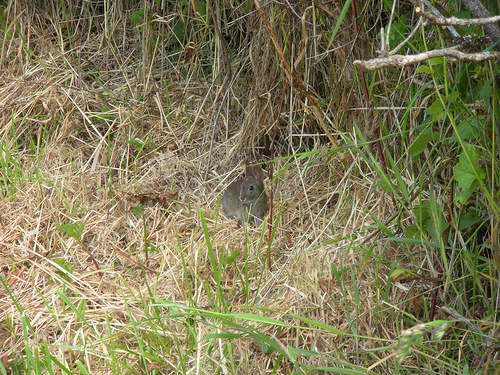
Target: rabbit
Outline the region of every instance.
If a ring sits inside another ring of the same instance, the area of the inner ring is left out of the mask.
[[[230,184],[225,191],[222,202],[225,215],[228,219],[237,217],[242,221],[248,222],[250,218],[257,226],[261,225],[265,216],[268,206],[268,198],[264,190],[263,171],[260,165],[255,166],[246,166],[245,177]]]

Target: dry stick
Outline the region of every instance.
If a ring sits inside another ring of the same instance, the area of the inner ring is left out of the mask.
[[[394,1],[392,6],[388,24],[387,27],[387,34],[385,39],[384,36],[384,31],[383,33],[384,28],[381,29],[381,51],[383,56],[385,56],[389,50],[390,44],[389,37],[392,23],[395,17],[394,17],[397,1]]]
[[[432,5],[429,0],[423,0],[426,8],[430,9],[431,13],[424,11],[423,7],[419,3],[415,8],[416,13],[429,20],[432,24],[441,25],[445,25],[451,33],[453,37],[460,39],[464,38],[449,25],[472,26],[482,26],[487,34],[494,44],[500,40],[500,28],[495,24],[500,21],[500,16],[492,17],[488,10],[484,7],[480,1],[476,0],[462,0],[462,2],[471,12],[477,19],[458,19],[454,17],[446,18],[439,13]],[[498,50],[500,48],[497,44],[495,48]]]
[[[464,0],[460,1],[470,10],[474,17],[479,18],[487,18],[492,17],[490,13],[479,0]],[[483,27],[487,35],[491,38],[493,43],[495,43],[500,40],[500,29],[497,24],[484,24]],[[497,45],[496,49],[499,49],[500,47]]]
[[[477,62],[475,63],[491,60],[500,59],[500,52],[494,51],[490,51],[474,53],[465,53],[457,50],[456,47],[445,48],[445,49],[429,51],[415,55],[396,55],[388,57],[372,59],[367,61],[359,60],[355,60],[353,64],[358,65],[366,70],[371,71],[389,67],[403,67],[414,64],[437,57],[450,57],[460,61],[471,62]]]
[[[261,6],[260,0],[254,0],[254,3],[263,21],[285,69],[285,74],[291,87],[299,92],[309,100],[319,123],[331,143],[333,148],[338,148],[337,142],[336,142],[325,123],[323,115],[319,109],[318,98],[313,94],[307,91],[302,82],[291,68],[284,55],[284,54],[270,25]]]
[[[490,51],[474,53],[466,53],[458,51],[456,47],[445,48],[445,49],[429,51],[415,55],[395,55],[389,52],[389,57],[385,57],[364,61],[360,59],[354,61],[354,64],[361,66],[366,70],[375,70],[388,67],[402,67],[415,64],[436,57],[451,57],[460,61],[473,62],[479,62],[491,60],[500,59],[500,53]],[[478,19],[462,20],[454,17],[448,18],[444,18],[439,11],[435,8],[428,1],[423,0],[425,7],[433,13],[424,11],[420,2],[415,6],[415,12],[425,18],[431,23],[438,25],[447,25],[450,32],[453,36],[461,37],[451,25],[471,26],[478,25],[485,25],[500,21],[500,16],[491,17],[488,11],[480,6],[473,0],[461,0],[475,16],[480,16],[485,17]],[[496,37],[500,38],[500,32],[495,34],[495,30],[500,30],[495,24],[492,32],[487,32],[495,43],[498,39]],[[470,8],[476,5],[475,12]]]
[[[417,9],[421,9],[425,8],[430,10],[435,16],[437,18],[444,19],[445,17],[441,14],[437,8],[435,8],[429,0],[422,0],[423,5],[423,7],[419,0],[417,4],[415,7],[415,10],[418,14]],[[455,38],[460,38],[461,36],[455,29],[455,28],[449,25],[446,27],[449,33]]]
[[[392,51],[388,52],[387,56],[391,56],[396,54],[408,41],[412,39],[417,30],[419,30],[421,25],[422,25],[422,18],[420,18],[417,24],[407,37],[405,40],[404,40],[393,49]],[[389,34],[387,34],[387,38],[389,35]],[[389,33],[390,30],[388,30],[388,33]],[[426,26],[425,22],[424,25],[425,26]]]
[[[425,11],[419,7],[415,7],[415,12],[425,18],[429,20],[431,24],[440,25],[466,26],[478,26],[500,22],[500,15],[491,17],[472,19],[460,19],[455,17],[445,18],[441,18],[437,17],[433,14]]]
[[[436,57],[449,57],[454,58],[460,61],[471,62],[480,62],[497,59],[500,59],[500,53],[492,51],[473,53],[465,53],[457,50],[458,46],[448,48],[429,51],[415,55],[393,55],[389,53],[390,57],[385,57],[364,61],[360,59],[353,62],[366,70],[371,71],[387,67],[402,67],[415,64]],[[415,12],[425,18],[431,23],[439,25],[463,25],[467,26],[480,25],[484,25],[486,31],[486,25],[500,21],[500,16],[491,17],[489,13],[484,8],[484,12],[477,12],[477,14],[485,16],[485,18],[465,20],[457,19],[455,17],[445,18],[433,7],[426,1],[424,1],[427,8],[431,10],[434,14],[424,11],[420,5],[415,6]],[[495,34],[495,30],[500,30],[495,24],[492,30],[488,33],[491,37],[494,43],[500,39],[500,32]],[[453,36],[462,37],[450,26],[449,30]],[[470,0],[470,2],[475,3],[474,1]]]

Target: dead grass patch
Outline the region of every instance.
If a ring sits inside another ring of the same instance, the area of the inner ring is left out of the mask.
[[[401,283],[384,288],[395,263],[411,268],[418,262],[425,265],[425,255],[415,246],[412,261],[401,260],[401,245],[369,237],[377,221],[384,222],[399,208],[379,183],[377,171],[351,147],[344,147],[342,155],[332,152],[305,99],[285,86],[284,74],[255,11],[246,16],[250,25],[261,25],[244,45],[234,30],[222,29],[227,40],[241,47],[234,57],[231,83],[226,83],[221,43],[202,36],[214,30],[200,25],[207,20],[169,3],[172,18],[152,12],[139,24],[130,23],[130,10],[108,9],[110,16],[89,4],[71,7],[60,20],[15,9],[19,2],[4,10],[10,23],[3,31],[0,144],[2,157],[0,216],[0,262],[1,266],[0,337],[5,349],[0,353],[4,367],[15,366],[26,347],[40,347],[77,374],[82,372],[78,361],[91,373],[171,372],[188,373],[293,373],[293,363],[252,336],[252,328],[285,348],[304,349],[299,362],[308,368],[337,365],[384,373],[378,362],[393,361],[399,333],[414,320],[406,320],[409,287]],[[330,98],[324,112],[331,130],[340,141],[360,122],[363,99],[352,84],[351,55],[347,48],[353,38],[350,29],[341,30],[339,40],[330,46],[325,33],[300,38],[311,26],[267,4],[274,21],[283,20],[276,31],[308,89]],[[262,162],[269,171],[271,141],[275,123],[278,129],[275,139],[273,198],[277,230],[270,243],[268,228],[242,227],[224,218],[219,207],[223,191],[242,171],[246,161]],[[197,43],[192,61],[183,40],[173,43],[174,21],[197,24],[190,35]],[[286,322],[280,326],[249,319],[244,327],[229,324],[229,316],[246,313]],[[334,27],[337,10],[317,3],[322,21]],[[81,237],[75,239],[57,227],[63,223],[83,226]],[[160,23],[171,39],[146,38]],[[239,9],[222,14],[241,26]],[[333,49],[327,57],[319,53],[317,47],[328,45]],[[44,1],[38,4],[46,13],[55,10]],[[410,306],[416,312],[421,304],[417,299]],[[337,82],[321,81],[337,75]],[[67,30],[64,21],[77,23]],[[296,31],[291,40],[285,30]],[[402,213],[401,223],[410,220]],[[266,262],[270,250],[271,268]]]

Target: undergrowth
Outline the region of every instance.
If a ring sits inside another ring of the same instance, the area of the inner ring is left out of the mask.
[[[498,373],[498,303],[500,167],[498,64],[491,62],[474,64],[436,57],[417,66],[360,73],[351,61],[375,57],[382,28],[390,24],[389,49],[397,47],[419,22],[410,4],[381,1],[357,5],[355,16],[349,3],[230,1],[210,2],[196,0],[175,2],[103,2],[41,1],[26,6],[17,0],[1,6],[2,68],[0,154],[0,259],[1,263],[0,372],[45,374],[216,373],[232,374],[381,373]],[[272,212],[262,227],[240,225],[219,215],[221,194],[246,163],[262,163],[268,175],[267,185],[273,196]],[[449,46],[449,38],[440,27],[419,26],[415,36],[406,42],[400,53],[413,54]],[[470,14],[452,1],[448,11],[470,18]]]

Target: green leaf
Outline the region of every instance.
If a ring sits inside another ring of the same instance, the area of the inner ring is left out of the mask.
[[[454,174],[454,178],[457,182],[459,194],[455,197],[455,201],[459,201],[460,203],[465,204],[476,188],[479,184],[479,181],[485,179],[486,174],[483,168],[479,166],[478,158],[475,147],[466,143],[462,152],[459,158],[459,163],[453,167]]]
[[[253,338],[258,345],[261,350],[264,354],[269,355],[273,353],[275,349],[272,345],[270,345],[269,341],[262,340],[259,336],[255,335]]]
[[[57,257],[53,259],[54,263],[60,266],[63,270],[56,268],[55,272],[61,277],[68,281],[72,280],[68,274],[72,273],[74,270],[76,266],[73,264],[63,259]]]
[[[185,33],[185,23],[181,21],[178,22],[178,23],[174,25],[173,30],[174,33],[178,40],[179,39],[183,39],[183,37]]]
[[[304,355],[316,356],[321,354],[316,351],[305,349],[297,348],[293,348],[290,350],[296,353],[297,354],[302,355],[306,356]]]
[[[443,211],[442,204],[435,202],[427,201],[423,201],[412,209],[416,220],[416,224],[423,230],[425,230],[438,244],[442,234],[449,225],[445,223],[444,218],[442,214]]]
[[[461,231],[467,228],[473,227],[483,222],[484,220],[478,215],[476,211],[470,211],[465,213],[460,217],[458,225],[458,230]]]
[[[205,17],[207,12],[207,5],[206,1],[202,1],[198,0],[199,1],[195,1],[195,6],[196,12],[197,12],[203,17]]]
[[[441,99],[437,98],[425,112],[431,115],[434,122],[443,120],[447,112],[445,105],[447,103],[452,103],[457,100],[459,96],[459,92],[453,92],[449,97]]]
[[[485,81],[479,92],[479,96],[483,99],[488,100],[491,98],[492,94],[492,79]]]
[[[130,15],[130,19],[135,23],[141,23],[144,16],[144,8],[139,10],[135,12],[134,12]]]
[[[397,185],[393,184],[389,181],[381,178],[376,182],[375,186],[378,187],[382,188],[385,192],[393,192],[398,190],[398,189]]]
[[[432,120],[435,121],[440,121],[444,119],[445,115],[445,109],[442,102],[439,98],[437,98],[426,111],[428,114],[432,115]]]
[[[147,242],[145,246],[143,251],[146,252],[152,253],[153,252],[157,252],[158,250],[158,248],[154,245],[148,242]]]
[[[239,254],[239,250],[232,250],[230,255],[228,256],[223,257],[222,262],[224,265],[234,264],[237,256]]]
[[[419,233],[418,227],[414,224],[411,225],[406,228],[406,230],[405,237],[409,239],[413,239],[417,233]]]
[[[428,63],[431,65],[443,65],[444,63],[444,58],[442,57],[435,57],[437,58],[432,58],[428,60]]]
[[[84,228],[84,224],[69,223],[66,223],[62,224],[56,224],[57,229],[62,231],[69,237],[75,238],[78,241],[80,241],[82,233]]]
[[[417,69],[417,73],[425,73],[431,75],[435,74],[434,73],[434,71],[426,65],[420,65]]]
[[[132,209],[131,210],[132,213],[137,216],[141,216],[143,214],[144,210],[144,205],[140,204],[137,205],[137,206]]]
[[[427,134],[423,133],[419,134],[417,138],[415,139],[411,145],[408,150],[408,153],[414,157],[418,156],[424,150],[426,145],[430,142],[434,142],[439,141],[440,137],[440,133],[438,132],[432,132]]]
[[[396,281],[400,280],[404,278],[414,278],[414,274],[411,272],[403,268],[396,268],[392,270],[389,275],[390,278],[393,282]]]
[[[136,139],[132,139],[127,141],[126,142],[126,143],[140,149],[140,148],[144,147],[144,143],[141,141]]]
[[[431,216],[430,204],[429,201],[422,201],[421,204],[415,205],[413,209],[413,212],[417,223],[419,224],[427,222]]]
[[[472,116],[467,118],[460,122],[457,126],[458,135],[454,132],[453,135],[448,139],[454,142],[458,142],[458,136],[463,140],[477,139],[479,135],[479,125],[484,123],[485,119],[485,116],[472,117]]]

